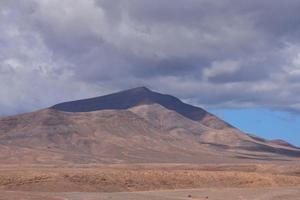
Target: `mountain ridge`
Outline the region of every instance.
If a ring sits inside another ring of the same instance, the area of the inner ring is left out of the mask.
[[[183,102],[179,99],[173,96],[152,91],[145,87],[138,87],[131,89],[127,90],[106,95],[98,97],[74,101],[61,103],[50,107],[52,109],[68,112],[89,112],[98,110],[113,109],[127,109],[131,108],[135,106],[147,104],[152,104],[156,103],[161,105],[170,110],[173,110],[182,115],[192,120],[197,121],[201,121],[208,126],[213,126],[220,129],[227,127],[233,127],[233,126],[216,117],[216,116],[210,113],[199,107],[187,104]],[[214,120],[214,124],[210,123]]]

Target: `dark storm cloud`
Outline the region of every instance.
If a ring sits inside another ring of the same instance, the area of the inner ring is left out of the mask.
[[[106,93],[110,91],[143,85],[178,96],[189,101],[208,107],[255,107],[260,106],[290,110],[300,110],[300,43],[299,39],[300,29],[300,2],[295,0],[283,1],[279,0],[251,1],[229,0],[216,1],[206,0],[94,0],[31,0],[25,1],[3,0],[0,4],[0,110],[2,114],[21,112],[47,106],[63,100],[82,98]]]

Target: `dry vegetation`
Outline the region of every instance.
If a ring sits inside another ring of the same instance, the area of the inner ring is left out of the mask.
[[[110,192],[133,191],[138,191],[170,189],[205,188],[218,187],[222,188],[227,187],[265,187],[288,186],[300,186],[299,167],[295,166],[257,165],[241,165],[237,166],[223,165],[208,165],[204,166],[182,165],[169,165],[161,166],[157,165],[147,166],[137,165],[133,166],[119,165],[112,166],[85,167],[63,168],[59,167],[53,168],[44,167],[12,168],[3,168],[0,171],[0,190],[25,191],[60,192]]]

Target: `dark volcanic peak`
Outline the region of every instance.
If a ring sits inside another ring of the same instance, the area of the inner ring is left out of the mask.
[[[104,110],[111,109],[116,110],[127,109],[135,106],[142,105],[153,104],[157,103],[170,110],[173,110],[182,115],[190,119],[195,120],[200,120],[204,118],[208,113],[204,110],[200,108],[184,103],[177,98],[170,95],[162,94],[152,91],[145,87],[138,87],[135,88],[119,92],[103,96],[93,98],[67,102],[55,105],[51,108],[56,110],[68,112],[88,112],[100,110]]]

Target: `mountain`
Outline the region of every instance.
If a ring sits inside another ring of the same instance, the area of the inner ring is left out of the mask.
[[[244,133],[210,113],[201,108],[184,103],[176,97],[155,92],[144,87],[140,87],[120,92],[94,98],[62,103],[35,112],[0,118],[0,162],[7,164],[44,164],[105,163],[212,163],[287,160],[298,160],[300,156],[300,149],[281,141],[269,141]]]
[[[99,97],[69,102],[58,104],[51,107],[56,110],[70,112],[88,112],[100,110],[113,110],[128,109],[140,105],[145,105],[158,104],[169,110],[172,110],[184,116],[185,117],[194,121],[198,121],[208,126],[219,129],[231,126],[223,121],[217,118],[213,115],[205,111],[204,109],[197,107],[184,103],[177,98],[170,95],[162,94],[152,91],[145,87],[140,87],[132,89],[112,94]]]
[[[285,141],[280,139],[275,139],[277,140],[273,140],[267,141],[271,144],[275,144],[277,145],[284,146],[294,148],[298,148],[299,150],[299,148]]]

